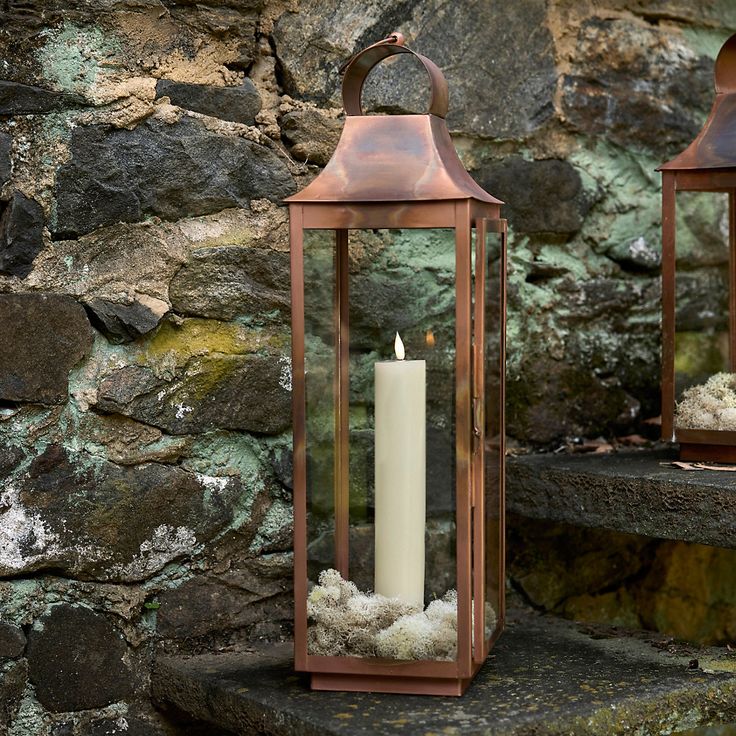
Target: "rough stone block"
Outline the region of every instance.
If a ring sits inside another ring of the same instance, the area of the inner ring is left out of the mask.
[[[10,81],[0,81],[0,115],[21,115],[44,114],[72,107],[84,105],[84,100],[77,96]]]
[[[160,428],[172,434],[202,433],[217,428],[274,434],[284,431],[290,425],[291,409],[290,376],[285,375],[286,364],[274,355],[214,355],[192,359],[183,372],[170,381],[162,380],[146,367],[130,366],[119,369],[103,380],[99,387],[97,408],[103,411],[122,414]]]
[[[190,262],[178,271],[170,285],[170,297],[174,310],[181,314],[228,320],[239,316],[259,320],[266,318],[272,313],[276,313],[283,319],[288,318],[290,295],[289,254],[264,248],[232,246],[223,246],[212,248],[201,248],[192,252]]]
[[[282,134],[289,144],[289,150],[295,159],[320,166],[326,165],[335,149],[342,129],[342,121],[328,116],[316,109],[307,108],[295,110],[284,115],[281,120],[281,128]]]
[[[269,148],[244,138],[222,135],[207,129],[200,121],[185,116],[172,125],[155,119],[146,121],[132,130],[121,130],[102,125],[75,128],[71,143],[71,160],[60,167],[55,184],[56,218],[51,230],[58,235],[76,236],[116,222],[136,222],[152,214],[168,220],[211,213],[230,207],[244,207],[253,199],[264,198],[279,202],[294,190],[294,182],[283,160]]]
[[[103,616],[85,607],[62,604],[53,607],[50,612],[37,621],[30,633],[28,648],[29,675],[39,702],[53,712],[75,711],[101,707],[130,697],[133,690],[132,673],[125,661],[128,650],[127,644],[118,630]]]
[[[27,198],[20,192],[16,191],[5,207],[0,218],[0,271],[24,278],[31,270],[34,259],[43,248],[43,231],[45,222],[42,208],[35,200]]]
[[[92,299],[85,303],[90,313],[93,324],[103,332],[111,343],[117,344],[130,342],[150,332],[158,325],[169,309],[168,304],[162,300],[139,294],[132,303],[123,304],[103,299]]]
[[[649,25],[625,18],[594,18],[583,22],[578,33],[575,57],[571,68],[562,81],[562,111],[567,121],[587,135],[603,136],[620,145],[650,149],[665,156],[674,154],[689,144],[698,132],[712,101],[712,60],[698,56],[683,42],[682,37],[660,26]]]
[[[541,0],[525,0],[501,5],[477,2],[465,6],[460,14],[454,5],[435,0],[386,4],[377,0],[372,2],[308,0],[300,4],[299,12],[283,14],[274,31],[277,54],[282,66],[286,92],[292,96],[339,106],[340,64],[351,54],[405,25],[419,30],[406,41],[415,50],[427,56],[445,71],[450,89],[448,124],[452,130],[504,138],[515,138],[529,134],[552,116],[556,77],[552,37],[547,25],[546,4]],[[378,67],[367,84],[365,98],[368,107],[401,111],[426,111],[427,85],[425,73],[413,74],[401,58],[397,63],[385,64]],[[518,40],[524,38],[524,54],[518,53]]]
[[[1,294],[0,299],[0,342],[3,346],[0,356],[0,399],[10,401],[24,401],[51,404],[63,403],[67,398],[69,370],[88,353],[92,343],[92,330],[83,307],[69,297],[60,295],[28,294]]]
[[[15,659],[21,656],[25,648],[26,638],[22,629],[7,623],[0,621],[0,659],[7,658]]]
[[[516,233],[545,233],[569,236],[580,230],[589,204],[582,187],[581,177],[575,168],[566,161],[555,159],[529,161],[515,154],[497,162],[491,162],[473,174],[485,189],[504,201],[503,213]]]
[[[129,467],[122,467],[52,444],[33,460],[17,488],[4,496],[8,512],[6,524],[0,531],[0,575],[29,572],[50,567],[84,579],[119,581],[138,581],[146,579],[174,560],[191,555],[200,545],[209,541],[230,524],[243,491],[239,478],[217,477],[190,472],[176,466],[152,463]]]
[[[255,117],[261,109],[261,99],[256,87],[249,78],[245,78],[240,86],[234,87],[226,87],[210,85],[185,83],[162,79],[156,83],[156,98],[167,96],[171,103],[180,107],[225,120],[252,125],[255,121]]]

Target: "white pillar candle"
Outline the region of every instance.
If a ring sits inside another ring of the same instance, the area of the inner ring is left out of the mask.
[[[405,361],[403,346],[397,332],[396,343],[397,360],[376,362],[375,370],[375,592],[386,597],[397,598],[423,607],[424,597],[426,499],[426,362],[422,360]]]

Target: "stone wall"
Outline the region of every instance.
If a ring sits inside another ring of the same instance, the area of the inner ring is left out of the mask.
[[[328,159],[341,128],[338,66],[351,53],[395,29],[445,69],[452,90],[449,123],[462,158],[479,182],[506,201],[512,234],[509,306],[509,432],[521,444],[558,442],[566,437],[630,431],[638,420],[657,414],[659,186],[654,168],[695,136],[710,106],[712,58],[736,24],[736,7],[727,0],[693,3],[682,0],[532,0],[450,3],[433,0],[8,0],[0,13],[0,345],[0,730],[15,736],[170,732],[147,704],[148,665],[155,646],[191,651],[289,631],[291,564],[289,298],[287,219],[279,201],[308,181]],[[694,311],[720,308],[725,260],[719,245],[722,205],[695,201],[683,214],[684,308]],[[422,81],[397,63],[377,72],[365,95],[374,110],[419,110]]]

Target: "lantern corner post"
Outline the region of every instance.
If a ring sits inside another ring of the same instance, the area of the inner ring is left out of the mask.
[[[294,530],[293,534],[294,564],[293,576],[294,588],[294,654],[295,670],[307,670],[307,571],[306,432],[305,355],[305,324],[303,230],[304,215],[303,206],[290,203],[289,208],[291,279],[292,359],[292,422],[293,444],[293,500]]]
[[[729,368],[732,373],[736,373],[736,189],[730,188],[728,192],[728,236],[729,258]]]
[[[471,217],[470,200],[462,200],[455,203],[456,295],[455,411],[456,435],[456,500],[457,608],[457,620],[458,638],[457,659],[459,678],[472,677],[472,602],[473,590],[472,567],[472,511],[473,497],[472,474],[472,432],[473,428],[472,405],[472,290]]]
[[[663,441],[671,442],[675,441],[674,422],[675,396],[675,378],[674,374],[676,314],[676,175],[673,171],[662,171],[662,256],[661,279],[662,329],[661,362],[661,436]]]

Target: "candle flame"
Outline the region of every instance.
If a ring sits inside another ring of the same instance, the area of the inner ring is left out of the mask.
[[[405,352],[404,345],[400,337],[398,332],[396,332],[394,347],[395,352],[397,360],[405,360]]]
[[[435,347],[436,340],[434,335],[433,330],[430,329],[426,331],[425,338],[426,345],[431,348]]]

